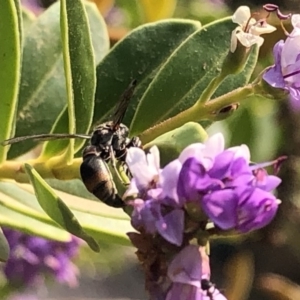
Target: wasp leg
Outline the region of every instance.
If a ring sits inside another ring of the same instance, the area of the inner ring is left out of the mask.
[[[115,172],[115,173],[122,184],[126,186],[126,181],[125,183],[123,179],[120,175],[117,167],[116,164],[117,159],[116,159],[112,146],[110,148],[110,158],[111,164]]]

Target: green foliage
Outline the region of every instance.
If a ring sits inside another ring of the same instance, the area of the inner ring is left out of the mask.
[[[24,40],[22,70],[17,112],[16,117],[16,130],[15,135],[18,136],[49,132],[66,104],[66,92],[62,53],[62,45],[60,35],[60,6],[57,2],[37,18],[30,26],[25,33]],[[108,50],[108,37],[106,28],[103,20],[97,11],[94,5],[87,3],[85,4],[90,25],[89,26],[92,37],[93,47],[95,51],[95,62],[97,63],[101,60]],[[10,147],[9,157],[13,158],[22,154],[33,148],[37,142],[27,141]],[[62,130],[68,128],[67,124]]]
[[[25,169],[27,173],[34,188],[36,196],[41,206],[48,215],[58,224],[72,234],[81,238],[86,241],[91,248],[95,251],[99,251],[99,247],[95,240],[84,231],[80,224],[71,211],[59,197],[55,194],[51,188],[33,168],[29,165],[25,163]]]
[[[19,26],[20,16],[19,1],[10,0],[6,0],[2,2],[0,13],[0,56],[1,60],[0,65],[0,88],[1,92],[0,111],[0,140],[7,139],[14,131],[14,127],[15,111],[17,103],[18,88],[20,73],[21,47],[21,40],[22,36],[20,28],[22,28],[21,23]],[[7,148],[0,147],[0,162],[6,159]]]
[[[230,42],[230,35],[235,26],[229,18],[209,24],[201,28],[194,34],[185,40],[172,54],[156,75],[141,98],[135,115],[131,124],[131,135],[139,134],[159,121],[160,122],[192,106],[199,98],[202,92],[212,79],[219,74],[223,61],[227,55]],[[252,72],[255,64],[251,64],[244,72],[232,77],[228,77],[224,83],[217,92],[219,96],[231,90],[247,83]],[[254,58],[248,58],[256,61],[257,53],[253,53]],[[151,110],[151,114],[147,113]]]
[[[64,110],[58,119],[53,129],[53,132],[88,133],[92,120],[94,108],[94,96],[96,84],[95,64],[90,33],[86,15],[82,1],[61,1],[61,24],[64,64],[65,75],[66,79],[68,106],[68,110]],[[44,147],[43,156],[50,157],[58,154],[68,145],[65,141],[61,142],[50,142]],[[82,147],[84,141],[74,142],[74,140],[69,140],[69,157],[64,157],[70,162],[74,155],[73,151]],[[68,112],[68,121],[67,123],[65,114]],[[68,124],[68,128],[63,128],[63,124]],[[105,31],[104,25],[101,30]],[[61,150],[58,144],[61,144]]]
[[[97,67],[97,88],[96,93],[94,119],[93,123],[98,123],[108,120],[113,108],[118,101],[120,96],[127,87],[132,78],[137,80],[137,86],[136,91],[131,100],[129,109],[124,120],[124,124],[129,124],[134,115],[138,103],[156,74],[169,58],[176,49],[193,33],[200,28],[200,23],[195,21],[181,20],[172,19],[174,20],[161,21],[141,26],[134,30],[120,42],[114,46],[108,54]]]
[[[160,136],[145,145],[145,150],[155,144],[160,148],[163,165],[173,159],[189,144],[204,141],[208,135],[198,123],[216,109],[239,101],[226,98],[227,93],[247,84],[255,66],[258,53],[256,48],[252,49],[242,72],[235,75],[229,75],[211,91],[213,101],[202,103],[197,102],[203,92],[220,73],[220,69],[229,49],[231,32],[235,25],[228,18],[202,26],[200,22],[192,20],[170,19],[143,25],[133,30],[109,51],[109,41],[106,25],[94,5],[78,0],[64,0],[53,5],[37,18],[18,7],[18,1],[6,0],[0,12],[0,38],[1,42],[0,57],[7,57],[1,62],[0,79],[2,98],[0,105],[0,139],[5,140],[14,134],[20,136],[43,133],[90,133],[94,124],[109,120],[120,97],[132,79],[137,79],[137,86],[126,113],[124,123],[130,127],[131,135],[141,134],[166,119],[170,122],[183,112],[197,104],[199,111],[191,117],[191,121],[171,131],[162,122]],[[33,149],[38,143],[29,140],[11,146],[8,155],[9,159],[0,165],[0,224],[32,234],[62,241],[68,240],[71,233],[85,240],[92,250],[98,251],[100,242],[112,242],[126,245],[130,244],[125,233],[132,231],[128,216],[122,211],[107,207],[87,191],[79,176],[80,159],[73,156],[83,147],[83,140],[49,141],[44,144],[41,154],[37,159],[31,151],[31,161],[11,160]],[[0,234],[0,260],[7,259],[7,246]],[[8,148],[0,147],[0,157],[3,161]],[[20,183],[30,182],[34,189]],[[7,183],[7,179],[17,181]],[[125,190],[124,184],[120,190]],[[131,5],[138,5],[131,1]]]

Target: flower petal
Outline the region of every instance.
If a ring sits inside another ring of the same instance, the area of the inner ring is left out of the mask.
[[[281,58],[282,50],[284,45],[284,41],[280,39],[280,41],[276,43],[273,49],[273,55],[275,60],[275,64],[274,66],[270,68],[264,73],[263,78],[268,84],[276,88],[284,88],[285,84],[281,68]]]
[[[193,245],[189,245],[179,252],[171,262],[168,268],[168,276],[172,282],[182,283],[186,284],[193,285],[199,288],[201,287],[202,269],[202,258],[200,254],[198,246]]]
[[[238,199],[235,193],[232,189],[226,189],[224,190],[216,191],[211,193],[204,196],[202,200],[202,207],[204,211],[211,221],[215,224],[222,229],[226,230],[235,228],[237,221],[237,217],[236,215],[237,211]]]
[[[173,244],[178,245],[176,246],[181,246],[183,238],[184,224],[184,211],[181,209],[175,209],[166,215],[162,218],[161,218],[156,221],[156,226],[157,230],[163,238]]]
[[[262,44],[263,44],[264,40],[263,38],[257,35],[255,35],[251,33],[243,32],[245,31],[239,31],[241,32],[237,32],[236,35],[237,38],[244,47],[249,48],[253,45],[257,44],[259,48]]]
[[[235,12],[232,17],[233,24],[234,23],[236,23],[240,25],[244,25],[244,23],[245,23],[249,20],[251,16],[251,12],[249,7],[247,6],[240,6]]]
[[[159,158],[156,157],[159,155],[157,148],[151,149],[153,150],[146,155],[145,151],[137,147],[132,147],[128,149],[126,158],[126,162],[132,175],[136,181],[136,186],[140,189],[145,189],[153,179],[154,177],[158,175],[157,160],[159,164]]]

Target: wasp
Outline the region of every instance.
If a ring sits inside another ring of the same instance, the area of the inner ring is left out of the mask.
[[[3,141],[2,145],[8,145],[30,139],[39,140],[50,140],[75,138],[90,139],[90,145],[84,148],[82,155],[83,161],[80,167],[80,172],[82,180],[88,191],[95,195],[98,199],[110,206],[119,208],[124,207],[125,203],[118,194],[110,171],[108,167],[107,163],[111,162],[114,168],[116,159],[125,165],[127,150],[131,147],[141,147],[142,143],[138,137],[129,138],[129,130],[127,126],[122,123],[124,117],[130,101],[136,87],[137,81],[133,80],[121,96],[117,106],[113,114],[112,119],[95,127],[91,135],[79,134],[42,134],[27,136],[13,138]]]

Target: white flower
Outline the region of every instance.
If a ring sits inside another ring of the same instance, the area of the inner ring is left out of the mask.
[[[264,40],[263,38],[258,35],[274,32],[277,29],[273,26],[267,24],[265,20],[257,21],[253,18],[251,16],[250,8],[246,6],[240,6],[233,15],[232,20],[235,23],[240,24],[237,28],[232,31],[231,40],[231,47],[230,51],[233,53],[236,49],[238,40],[244,47],[248,48],[257,43],[260,48]]]
[[[160,159],[158,147],[152,146],[147,154],[143,149],[137,147],[133,147],[129,148],[127,154],[126,159],[126,163],[131,173],[133,178],[128,189],[123,197],[125,198],[132,195],[136,194],[142,190],[146,190],[154,183],[158,181],[160,170]]]

